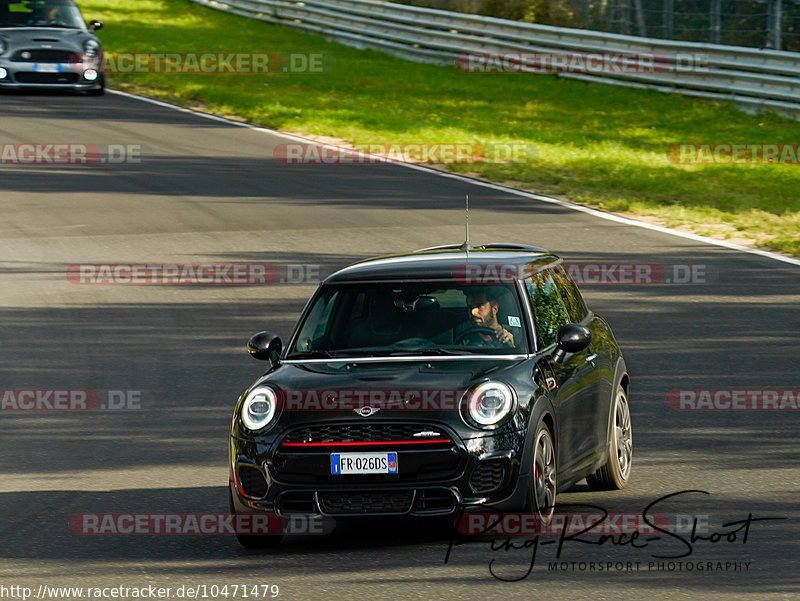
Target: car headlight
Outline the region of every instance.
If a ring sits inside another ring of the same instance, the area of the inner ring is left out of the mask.
[[[84,42],[84,53],[89,56],[95,56],[98,52],[100,48],[100,44],[95,40],[89,39]]]
[[[277,406],[277,398],[275,393],[270,387],[256,387],[248,393],[242,406],[241,411],[241,415],[242,421],[247,428],[254,431],[262,429],[271,423],[276,414]]]
[[[465,395],[465,402],[464,413],[471,425],[486,428],[496,427],[504,422],[513,412],[516,406],[515,396],[511,387],[501,382],[493,381],[486,381],[467,391]]]

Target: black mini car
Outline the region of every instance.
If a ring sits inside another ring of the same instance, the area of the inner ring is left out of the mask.
[[[252,357],[269,361],[271,368],[244,392],[235,406],[230,437],[230,512],[341,518],[363,516],[448,516],[460,511],[521,511],[534,513],[544,523],[553,515],[556,493],[585,478],[594,489],[622,488],[628,482],[631,467],[632,435],[628,395],[629,379],[621,352],[606,321],[589,310],[558,257],[538,247],[514,244],[491,244],[478,247],[447,246],[362,261],[326,277],[310,300],[286,346],[271,332],[256,333],[247,346]],[[245,547],[277,544],[280,536],[236,535]]]

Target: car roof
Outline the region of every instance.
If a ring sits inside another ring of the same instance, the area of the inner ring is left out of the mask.
[[[336,272],[325,279],[324,283],[335,283],[410,280],[453,280],[460,273],[465,273],[467,265],[496,266],[513,266],[510,272],[516,274],[534,272],[561,261],[558,256],[542,248],[526,245],[506,243],[495,243],[469,248],[468,252],[462,245],[451,245],[427,248],[408,253],[369,258],[355,263]]]

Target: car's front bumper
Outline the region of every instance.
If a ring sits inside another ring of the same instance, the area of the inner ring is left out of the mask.
[[[392,451],[398,453],[398,474],[335,476],[330,473],[330,454],[364,449],[333,445],[310,449],[297,448],[287,449],[283,443],[287,438],[283,436],[267,445],[234,436],[230,440],[231,490],[237,512],[274,512],[281,516],[302,515],[318,515],[335,517],[384,516],[430,517],[450,515],[459,510],[522,510],[527,497],[527,470],[524,466],[525,431],[463,439],[451,429],[435,423],[437,431],[446,432],[450,442],[409,448],[391,443],[368,447],[369,451]]]
[[[40,63],[0,60],[0,76],[5,72],[5,76],[0,78],[0,89],[58,89],[84,91],[101,89],[104,85],[104,73],[93,65],[85,65],[81,63]],[[92,78],[92,73],[97,74]]]

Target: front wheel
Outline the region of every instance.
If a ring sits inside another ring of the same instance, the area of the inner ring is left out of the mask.
[[[238,534],[235,535],[238,542],[244,547],[250,549],[263,549],[275,547],[280,543],[283,537],[282,535],[268,535]],[[229,485],[228,489],[229,497],[229,510],[231,514],[237,513],[234,506],[232,493]]]
[[[536,514],[541,524],[546,525],[553,518],[557,488],[556,471],[557,473],[555,448],[551,432],[545,422],[540,422],[534,441],[532,461],[530,468],[528,503],[527,510]]]
[[[90,96],[103,96],[105,93],[105,79],[104,74],[100,74],[98,82],[99,86],[97,88],[91,89],[86,91],[86,94]]]
[[[621,489],[626,485],[629,479],[632,461],[632,431],[630,410],[626,392],[620,384],[617,390],[612,408],[613,414],[612,430],[609,442],[608,461],[593,474],[587,477],[587,482],[593,490],[604,490]]]

